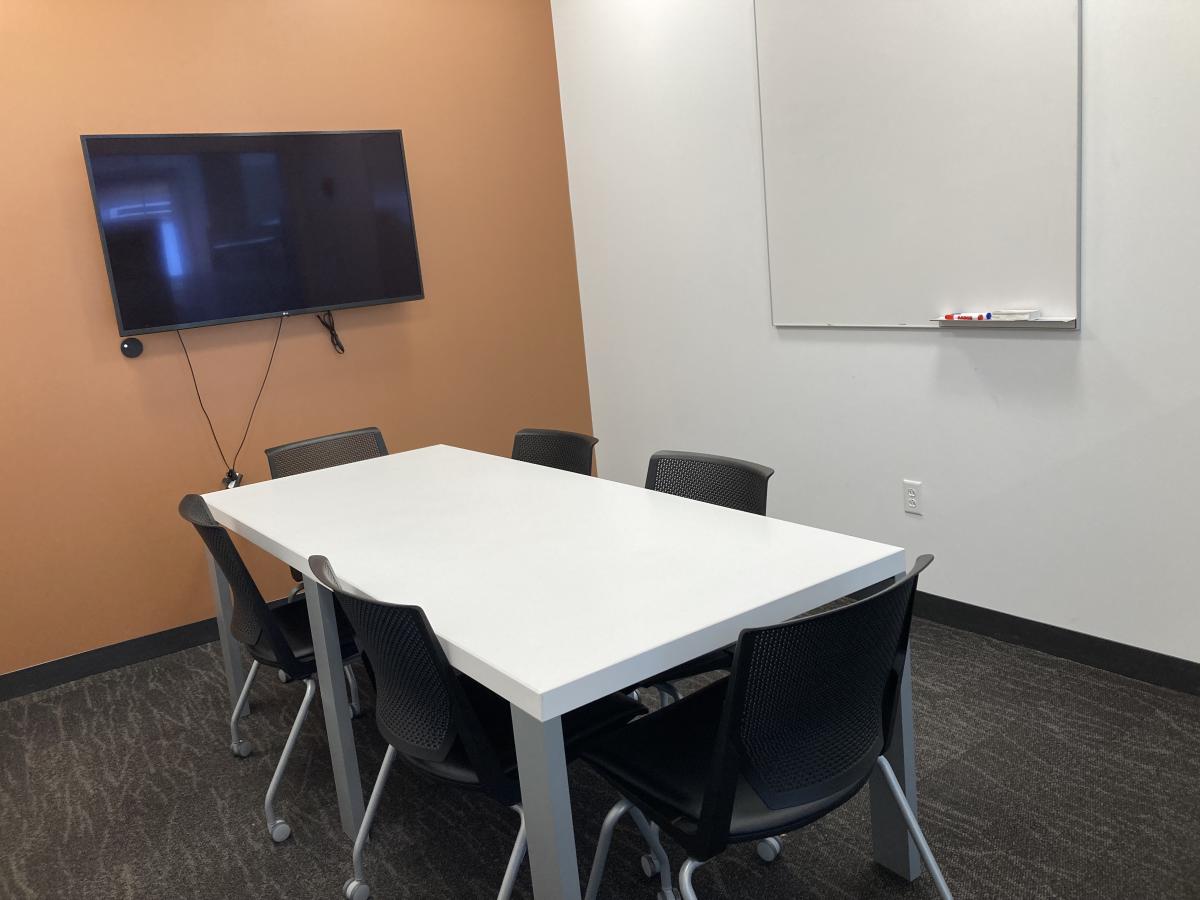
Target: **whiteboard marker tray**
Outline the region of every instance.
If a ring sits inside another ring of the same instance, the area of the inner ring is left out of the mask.
[[[943,318],[929,320],[942,328],[979,329],[1008,328],[1043,329],[1060,329],[1073,330],[1077,328],[1078,322],[1077,317],[1042,317],[1035,319],[1023,320],[950,320]]]

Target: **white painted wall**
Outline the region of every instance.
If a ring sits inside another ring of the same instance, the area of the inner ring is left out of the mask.
[[[1200,537],[1200,330],[1200,4],[1194,0],[1085,0],[1085,62],[1083,331],[1078,335],[974,334],[776,329],[770,320],[752,0],[552,0],[598,459],[603,476],[638,483],[651,450],[680,447],[746,457],[774,466],[770,514],[937,554],[922,587],[946,596],[1200,662],[1200,607],[1195,586]],[[924,480],[925,518],[906,517],[901,510],[901,479]]]

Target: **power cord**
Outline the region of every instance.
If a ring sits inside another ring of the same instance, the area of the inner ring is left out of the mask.
[[[345,354],[345,348],[337,332],[332,311],[327,311],[324,313],[316,314],[316,317],[326,329],[329,333],[330,341],[333,347],[338,354]]]
[[[280,338],[284,317],[280,317],[266,369],[240,441],[231,461],[227,459],[203,400],[189,352],[180,330],[175,332],[184,352],[198,402],[210,430],[214,443],[227,470],[221,482],[227,487],[235,487],[240,485],[243,476],[236,471],[236,462],[245,443],[258,405],[266,385],[273,363]]]

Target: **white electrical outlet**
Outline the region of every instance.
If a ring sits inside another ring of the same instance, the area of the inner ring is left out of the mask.
[[[922,482],[914,480],[905,479],[903,482],[903,505],[905,513],[915,515],[923,515],[922,492]]]

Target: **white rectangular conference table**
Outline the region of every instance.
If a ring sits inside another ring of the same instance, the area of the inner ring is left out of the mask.
[[[580,889],[560,717],[567,712],[736,640],[742,628],[773,624],[904,572],[902,549],[607,481],[447,446],[436,446],[204,495],[216,521],[303,573],[321,695],[343,828],[353,838],[363,814],[363,795],[341,665],[333,595],[310,576],[309,555],[324,554],[347,585],[381,601],[422,606],[452,665],[511,703],[534,889],[538,900],[578,900]],[[907,879],[920,873],[918,856],[884,783],[871,785],[875,859]],[[910,680],[907,669],[889,759],[916,809]],[[230,588],[214,565],[218,621],[232,704],[244,680],[240,650],[229,632]]]

